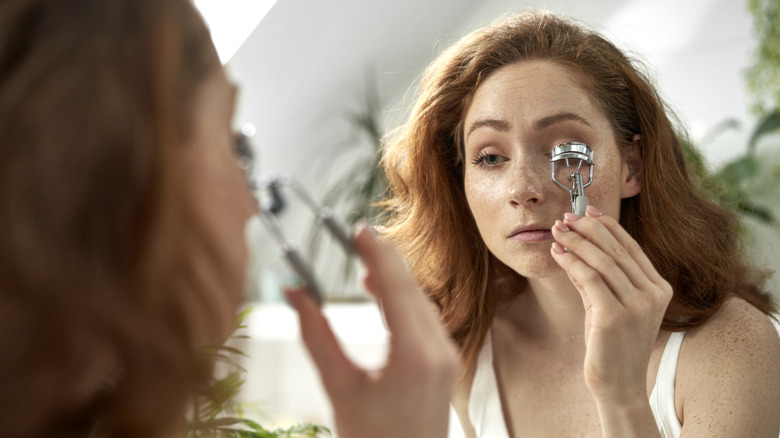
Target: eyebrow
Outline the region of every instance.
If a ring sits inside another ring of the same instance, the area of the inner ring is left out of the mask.
[[[580,123],[592,128],[592,126],[586,119],[579,115],[571,112],[562,112],[540,118],[533,124],[535,130],[541,130],[561,122],[572,121]],[[505,132],[509,130],[509,124],[507,121],[498,119],[481,119],[476,121],[470,126],[466,135],[466,139],[474,131],[479,128],[488,127],[501,132]]]
[[[592,128],[592,126],[586,119],[579,115],[574,113],[568,112],[559,113],[544,117],[538,120],[534,124],[534,128],[538,130],[544,129],[553,125],[559,123],[567,121],[573,121],[578,122],[587,126]]]
[[[509,123],[503,120],[495,119],[481,119],[476,121],[470,126],[468,131],[466,135],[466,139],[474,130],[484,127],[488,127],[498,131],[505,132],[509,130]]]

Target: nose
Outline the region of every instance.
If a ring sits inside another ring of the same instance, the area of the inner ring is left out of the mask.
[[[528,163],[515,160],[516,165],[511,174],[511,179],[508,189],[508,200],[512,207],[520,207],[531,208],[546,202],[546,192],[548,188],[550,178],[549,173],[549,167],[546,162],[540,162]]]

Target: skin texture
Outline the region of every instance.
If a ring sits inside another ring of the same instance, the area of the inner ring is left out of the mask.
[[[585,190],[591,204],[601,206],[607,214],[618,217],[620,195],[630,196],[638,192],[637,182],[632,180],[633,186],[623,188],[620,182],[626,179],[627,168],[621,168],[621,159],[607,119],[599,112],[571,74],[560,68],[553,68],[549,63],[528,63],[505,67],[489,77],[477,91],[465,118],[465,185],[467,200],[480,232],[488,247],[499,259],[524,276],[545,278],[562,271],[549,254],[551,235],[540,243],[523,244],[507,238],[516,227],[532,225],[549,231],[556,219],[562,219],[563,213],[570,210],[569,194],[550,180],[549,153],[553,146],[569,141],[580,141],[592,146],[596,164],[594,182]],[[500,164],[490,167],[485,163],[473,164],[480,154],[495,155]],[[540,130],[535,126],[540,123],[548,124]]]
[[[539,60],[504,66],[485,79],[475,93],[465,116],[465,194],[481,235],[492,254],[528,280],[525,290],[509,303],[497,309],[491,331],[495,369],[501,393],[504,418],[512,436],[570,436],[659,437],[648,399],[668,333],[659,329],[673,290],[661,277],[631,236],[618,223],[621,198],[635,196],[640,192],[641,158],[637,149],[643,140],[637,135],[631,145],[616,145],[609,121],[595,105],[576,75],[566,67]],[[740,431],[751,430],[750,436],[778,436],[780,404],[780,372],[775,364],[780,357],[780,340],[766,316],[740,299],[731,298],[714,320],[688,333],[681,354],[675,396],[678,418],[683,422],[683,436],[742,436]],[[591,205],[585,217],[570,214],[569,194],[549,180],[549,149],[566,141],[582,141],[594,149],[594,183],[585,190]],[[473,434],[466,411],[472,375],[457,387],[453,402],[468,436]],[[723,400],[724,387],[737,392],[739,400]],[[726,359],[722,351],[724,337],[731,340]],[[518,227],[530,227],[534,232],[514,235]]]

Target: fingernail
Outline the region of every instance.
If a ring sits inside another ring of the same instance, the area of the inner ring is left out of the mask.
[[[356,235],[358,235],[364,232],[368,232],[371,236],[376,237],[377,233],[373,226],[372,226],[368,223],[364,221],[361,221],[356,224]]]
[[[554,227],[558,229],[559,231],[564,232],[568,232],[571,230],[561,221],[556,219]]]
[[[564,220],[570,223],[573,222],[575,222],[581,218],[581,217],[573,213],[570,213],[568,212],[564,214]]]
[[[587,214],[588,214],[593,217],[599,217],[603,215],[603,213],[595,207],[592,205],[588,205],[586,209]]]
[[[565,253],[565,249],[564,248],[561,244],[557,242],[553,242],[552,245],[552,249],[555,253],[559,254],[563,254]]]

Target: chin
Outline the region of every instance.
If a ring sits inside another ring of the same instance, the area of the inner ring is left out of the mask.
[[[555,261],[549,253],[545,254],[535,254],[532,256],[528,254],[521,256],[514,255],[510,257],[499,257],[497,258],[517,273],[526,278],[546,278],[559,275],[564,271]]]

